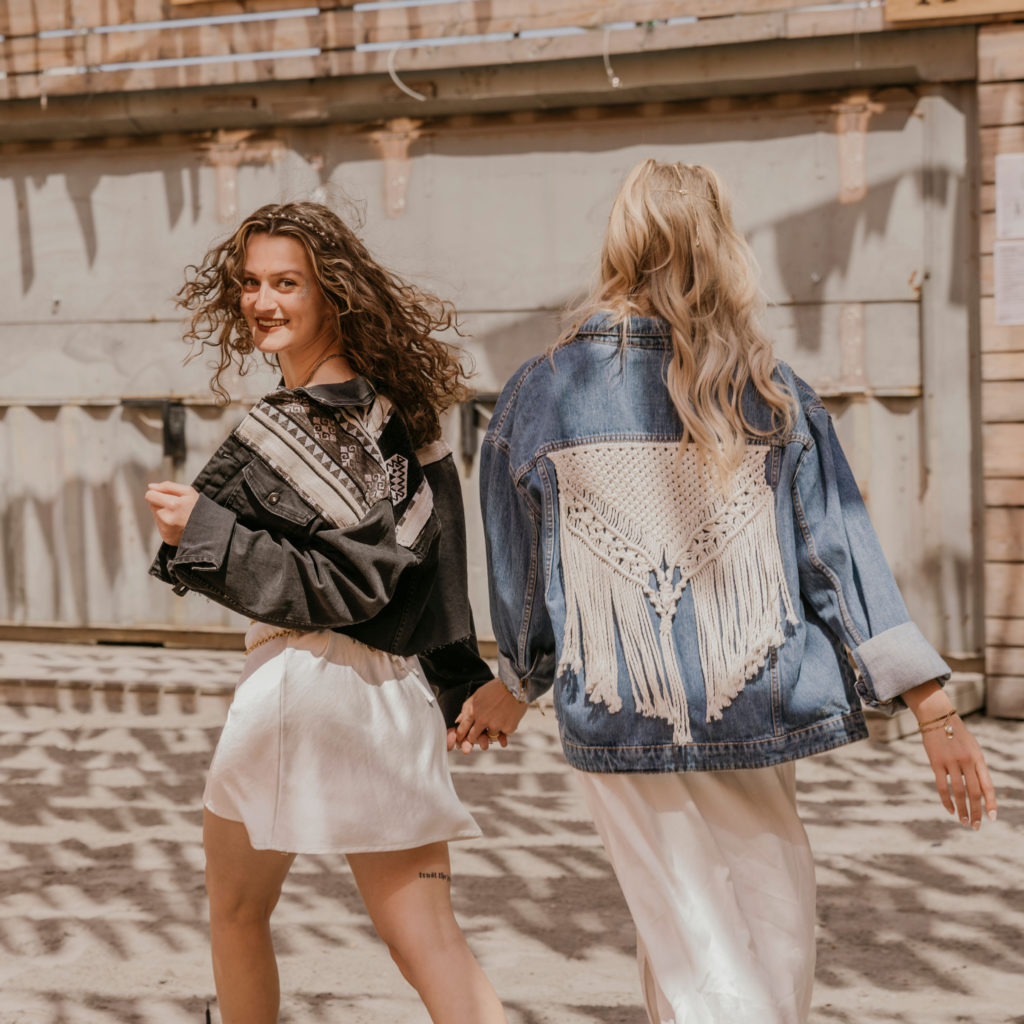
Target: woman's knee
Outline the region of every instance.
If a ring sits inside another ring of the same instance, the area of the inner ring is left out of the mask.
[[[250,886],[226,879],[219,872],[213,871],[208,867],[206,873],[206,888],[210,911],[211,923],[233,925],[264,925],[269,922],[280,895],[280,887],[269,889],[254,889]]]

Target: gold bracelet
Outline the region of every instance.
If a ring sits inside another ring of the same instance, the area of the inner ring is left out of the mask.
[[[935,731],[940,728],[944,730],[948,739],[954,738],[954,729],[952,724],[950,724],[950,719],[957,714],[956,709],[952,709],[947,713],[940,717],[921,724],[919,730],[922,734],[931,731]]]

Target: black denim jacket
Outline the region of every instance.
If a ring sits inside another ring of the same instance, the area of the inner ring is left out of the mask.
[[[262,398],[217,450],[192,484],[200,495],[177,547],[162,545],[150,571],[182,594],[191,589],[257,621],[304,630],[333,629],[378,649],[403,656],[418,655],[449,725],[467,696],[493,675],[479,654],[468,600],[464,512],[458,474],[448,446],[438,441],[414,452],[403,422],[388,399],[376,395],[366,380],[359,377],[345,383],[275,391]]]

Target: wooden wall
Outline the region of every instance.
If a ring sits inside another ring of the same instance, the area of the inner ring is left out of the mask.
[[[979,74],[978,92],[982,178],[980,232],[982,296],[981,302],[983,461],[985,505],[985,531],[986,668],[989,712],[1024,717],[1024,325],[1004,326],[997,324],[994,299],[993,250],[996,238],[995,209],[995,164],[998,153],[1024,153],[1024,23],[982,27],[978,36]]]

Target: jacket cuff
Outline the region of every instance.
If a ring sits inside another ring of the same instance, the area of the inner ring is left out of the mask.
[[[922,683],[934,680],[944,684],[951,676],[950,668],[923,635],[915,623],[908,622],[884,631],[855,648],[853,653],[864,677],[857,689],[868,704],[889,703],[906,691]]]
[[[534,679],[522,678],[511,662],[499,650],[498,655],[498,676],[512,695],[520,702],[533,702],[546,692],[551,687],[551,681],[542,682]]]
[[[234,513],[222,507],[201,493],[191,513],[177,547],[177,552],[169,568],[176,573],[180,569],[198,569],[220,570],[225,562],[230,541],[236,520]]]

